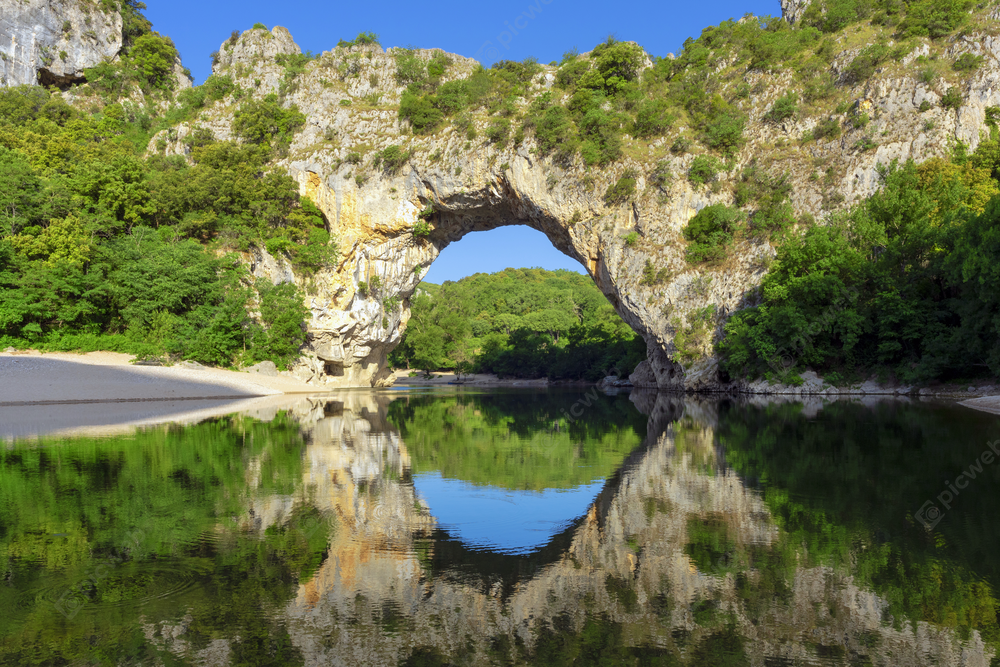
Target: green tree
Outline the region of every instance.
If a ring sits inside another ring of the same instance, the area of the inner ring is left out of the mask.
[[[298,356],[300,348],[306,341],[306,332],[304,323],[311,314],[304,304],[302,296],[293,283],[284,283],[276,285],[258,283],[261,319],[264,326],[263,339],[254,345],[254,360],[273,360],[282,371],[287,367],[288,363]]]
[[[294,135],[305,123],[305,117],[295,105],[285,109],[279,102],[277,95],[272,93],[261,100],[253,100],[246,102],[238,108],[234,115],[233,128],[235,134],[244,142],[257,145],[271,146],[280,150],[287,147],[291,142]]]
[[[962,26],[968,19],[968,13],[974,4],[971,0],[917,0],[908,4],[905,17],[901,25],[903,33],[908,36],[924,36],[935,39],[945,36]]]
[[[591,56],[594,66],[579,79],[578,85],[588,88],[602,90],[611,97],[624,91],[630,83],[635,81],[639,74],[645,55],[641,47],[634,43],[617,41],[610,37],[606,42],[592,49]]]
[[[718,261],[723,259],[736,234],[740,230],[743,216],[739,210],[731,208],[723,204],[714,204],[704,208],[695,215],[684,228],[683,234],[688,243],[686,256],[690,263]]]
[[[178,58],[178,53],[171,39],[155,33],[147,33],[135,38],[124,60],[125,66],[136,73],[144,90],[149,91],[162,91],[171,89],[174,85],[173,69]]]
[[[4,236],[17,234],[24,228],[37,222],[42,206],[42,182],[33,172],[26,158],[20,153],[0,146],[0,225],[0,236]]]
[[[629,373],[645,355],[645,344],[617,315],[607,300],[588,277],[564,271],[550,272],[538,269],[509,269],[496,274],[481,274],[439,286],[424,283],[411,302],[411,319],[400,346],[391,354],[392,363],[434,369],[453,369],[471,354],[479,371],[519,377],[541,377],[598,380],[610,369],[619,368],[621,373]]]

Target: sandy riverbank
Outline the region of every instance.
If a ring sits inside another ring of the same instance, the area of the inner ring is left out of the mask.
[[[987,396],[961,402],[960,404],[967,407],[978,410],[1000,415],[1000,396]]]
[[[168,421],[196,421],[212,415],[234,412],[253,404],[286,396],[324,396],[328,390],[282,376],[275,377],[203,367],[159,367],[133,366],[129,355],[105,352],[83,354],[20,352],[0,354],[0,440],[48,433],[85,432],[92,426],[105,433],[111,425],[135,426]],[[470,387],[550,387],[548,380],[502,380],[493,375],[480,374],[462,377],[462,385]],[[396,386],[447,386],[459,380],[453,373],[435,373],[432,378],[409,377],[409,371],[397,371]],[[993,395],[963,401],[960,405],[1000,415],[1000,396]]]
[[[323,390],[293,379],[202,367],[161,367],[133,366],[129,355],[105,352],[83,354],[26,352],[22,353],[0,353],[0,440],[50,434],[108,434],[116,427],[132,427],[166,421],[197,421],[213,415],[237,411],[270,398],[292,395],[323,394]]]
[[[0,353],[0,406],[7,407],[33,404],[215,399],[297,393],[316,393],[316,388],[291,378],[275,377],[203,367],[163,367],[133,366],[129,355],[106,352],[96,352],[85,354],[28,352],[24,353]]]

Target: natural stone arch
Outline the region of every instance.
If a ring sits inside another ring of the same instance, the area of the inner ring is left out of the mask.
[[[381,386],[388,383],[387,355],[399,342],[409,316],[408,302],[420,281],[413,269],[426,269],[446,246],[468,233],[521,223],[544,233],[557,249],[580,262],[619,314],[646,341],[649,361],[641,380],[647,387],[697,389],[718,386],[710,336],[688,355],[688,369],[671,360],[675,329],[688,325],[688,314],[711,303],[719,308],[715,329],[764,274],[762,257],[774,254],[765,244],[746,243],[711,280],[685,262],[681,229],[703,206],[729,200],[728,193],[695,189],[684,179],[648,188],[644,176],[655,164],[654,155],[626,157],[600,168],[587,167],[578,155],[567,161],[540,154],[530,134],[512,146],[482,140],[491,118],[474,113],[467,131],[448,124],[431,134],[417,135],[397,113],[404,86],[396,80],[398,50],[371,45],[338,49],[322,54],[287,88],[281,87],[287,73],[275,56],[301,53],[288,31],[278,26],[271,30],[251,30],[223,44],[213,73],[229,77],[255,97],[280,93],[286,105],[295,104],[307,120],[276,168],[286,170],[323,212],[341,250],[337,265],[308,275],[296,275],[286,261],[255,249],[253,273],[279,281],[293,279],[305,288],[310,311],[309,339],[293,372],[302,379],[329,386]],[[233,139],[232,110],[219,103],[197,121],[219,140]],[[607,206],[602,194],[627,172],[637,179],[636,198],[625,206]],[[182,122],[173,137],[160,133],[150,141],[151,151],[162,138],[168,154],[188,154],[182,139],[195,125]],[[472,59],[449,53],[450,65],[442,82],[468,77],[480,65]],[[412,234],[420,212],[429,206],[435,210],[434,230],[426,241]],[[554,88],[554,68],[544,66],[532,84],[532,95]],[[387,170],[379,153],[393,146],[408,156],[404,163]],[[674,173],[686,172],[694,155],[686,154],[668,159]],[[648,262],[664,280],[645,285],[642,271]],[[358,289],[377,275],[379,287],[375,296]],[[415,50],[410,53],[425,61],[441,51]]]
[[[691,378],[682,365],[670,359],[673,328],[683,323],[684,310],[672,308],[671,300],[682,301],[691,284],[703,278],[684,263],[680,228],[703,201],[690,189],[667,213],[649,209],[639,202],[608,208],[600,197],[603,187],[586,187],[586,178],[572,170],[536,160],[527,150],[518,149],[501,166],[497,156],[488,152],[467,156],[445,168],[413,161],[398,174],[380,173],[359,189],[354,181],[335,174],[324,177],[308,165],[289,165],[303,192],[323,210],[340,241],[342,254],[337,270],[316,278],[326,283],[328,301],[312,299],[313,319],[305,373],[315,372],[321,382],[342,386],[379,386],[387,383],[386,357],[398,343],[409,316],[408,302],[420,281],[415,268],[425,271],[444,249],[468,233],[524,224],[544,234],[557,249],[581,264],[624,321],[646,340],[649,363],[640,373],[642,383],[664,389],[685,388]],[[716,302],[724,309],[733,307],[744,292],[731,286],[731,279],[742,274],[738,265],[729,269],[730,281],[718,281],[696,296],[697,303]],[[647,262],[672,274],[670,284],[644,285],[643,270]],[[423,239],[412,233],[422,211],[431,209],[431,234]],[[753,252],[745,259],[751,273],[757,270]],[[613,180],[625,170],[621,167],[603,176]],[[715,383],[714,364],[703,377]],[[623,238],[634,233],[637,240],[628,244]],[[384,307],[399,298],[400,308]]]
[[[278,26],[270,31],[255,29],[223,44],[213,73],[227,76],[256,99],[275,93],[286,106],[296,105],[307,119],[286,155],[272,166],[288,171],[324,212],[343,252],[337,267],[295,278],[309,293],[311,339],[295,372],[301,378],[335,386],[366,386],[386,383],[385,360],[409,318],[405,304],[417,285],[412,268],[428,266],[445,246],[468,232],[522,223],[544,232],[557,248],[580,261],[626,322],[646,340],[649,360],[642,379],[662,389],[716,390],[738,386],[754,378],[735,378],[734,386],[721,380],[712,346],[730,313],[755,302],[758,285],[776,251],[763,239],[748,238],[735,243],[719,267],[688,266],[681,230],[707,204],[735,204],[731,187],[742,170],[756,160],[767,172],[790,174],[792,208],[821,220],[826,214],[825,184],[811,178],[818,158],[840,179],[832,187],[847,206],[880,188],[878,164],[948,154],[941,131],[933,137],[921,130],[920,104],[937,100],[917,79],[877,77],[851,93],[869,98],[882,134],[876,151],[847,150],[842,141],[791,146],[787,143],[812,129],[817,119],[806,114],[778,125],[766,121],[765,111],[790,89],[788,79],[752,69],[723,86],[749,85],[757,93],[734,103],[746,115],[745,142],[712,187],[697,187],[684,178],[701,147],[688,151],[668,151],[672,135],[646,141],[623,136],[622,153],[613,164],[587,167],[578,153],[566,161],[541,153],[532,132],[515,129],[514,146],[483,140],[494,118],[483,108],[467,109],[462,122],[415,129],[398,115],[405,87],[396,74],[401,49],[368,45],[334,48],[314,60],[286,86],[288,72],[276,56],[301,53],[288,31]],[[1000,104],[1000,93],[989,83],[995,69],[985,68],[973,78],[964,104],[947,131],[974,147],[984,126],[985,106]],[[203,111],[197,122],[221,140],[232,139],[232,97]],[[547,92],[559,100],[568,94],[555,86],[557,67],[541,65],[518,109]],[[635,202],[621,207],[606,206],[602,194],[628,170],[638,180]],[[427,245],[412,235],[418,212],[430,204],[440,213],[439,224]],[[187,154],[182,138],[195,127],[188,122],[152,138],[150,151],[164,140],[167,154]],[[468,78],[480,64],[470,58],[446,53],[450,63],[440,83]],[[256,250],[261,275],[292,274],[291,267]],[[385,173],[380,152],[392,147],[408,156],[396,173]],[[376,274],[384,284],[378,302],[358,294],[359,283]],[[416,49],[406,53],[428,63],[440,50]],[[647,183],[644,175],[663,169],[676,177]],[[791,0],[782,9],[791,20],[804,3]],[[381,302],[401,299],[403,307],[386,314]],[[655,282],[642,279],[648,261]]]

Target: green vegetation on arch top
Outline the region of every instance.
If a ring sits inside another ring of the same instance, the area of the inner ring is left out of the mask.
[[[399,430],[410,455],[413,474],[437,470],[445,477],[479,485],[518,490],[571,489],[610,477],[633,450],[640,445],[645,433],[646,418],[639,414],[626,396],[606,397],[591,388],[589,401],[582,391],[549,393],[542,402],[535,393],[495,393],[479,395],[412,397],[395,401],[389,405],[389,419]],[[582,398],[590,405],[576,409],[584,414],[571,422],[565,416]]]
[[[494,144],[521,143],[528,132],[535,135],[539,152],[567,162],[579,153],[587,165],[604,166],[624,156],[625,134],[639,140],[652,140],[682,126],[707,149],[731,158],[743,145],[751,86],[736,79],[744,72],[791,70],[807,104],[818,104],[835,96],[839,83],[830,67],[839,49],[830,35],[867,22],[886,39],[905,40],[893,50],[880,43],[862,51],[848,67],[846,84],[863,83],[884,60],[899,60],[913,49],[907,38],[924,37],[941,38],[963,27],[969,21],[970,0],[918,0],[903,3],[897,0],[816,0],[795,29],[779,17],[750,15],[706,28],[698,39],[687,39],[677,58],[650,58],[640,46],[610,37],[587,54],[567,52],[557,67],[553,89],[533,96],[528,89],[541,68],[533,58],[520,62],[502,60],[488,69],[480,67],[466,78],[441,83],[452,60],[440,52],[426,64],[410,50],[396,50],[396,82],[408,86],[399,105],[399,118],[408,121],[416,134],[433,134],[448,121],[473,140],[477,133],[468,114],[481,108],[493,117],[486,136]],[[772,123],[787,119],[797,113],[797,97],[784,97],[764,118]],[[675,143],[681,153],[690,151],[690,138],[681,135]]]
[[[646,344],[620,318],[590,277],[565,270],[509,269],[493,274],[479,274],[441,285],[421,284],[411,301],[411,318],[402,341],[390,357],[392,365],[434,370],[473,370],[509,377],[548,377],[552,379],[598,380],[614,369],[627,376],[644,357]]]

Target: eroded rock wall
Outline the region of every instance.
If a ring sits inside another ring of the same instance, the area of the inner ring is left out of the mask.
[[[37,84],[65,86],[82,80],[85,68],[90,68],[106,59],[116,57],[122,48],[122,18],[118,12],[103,9],[101,3],[84,0],[0,0],[0,85],[12,86]]]

